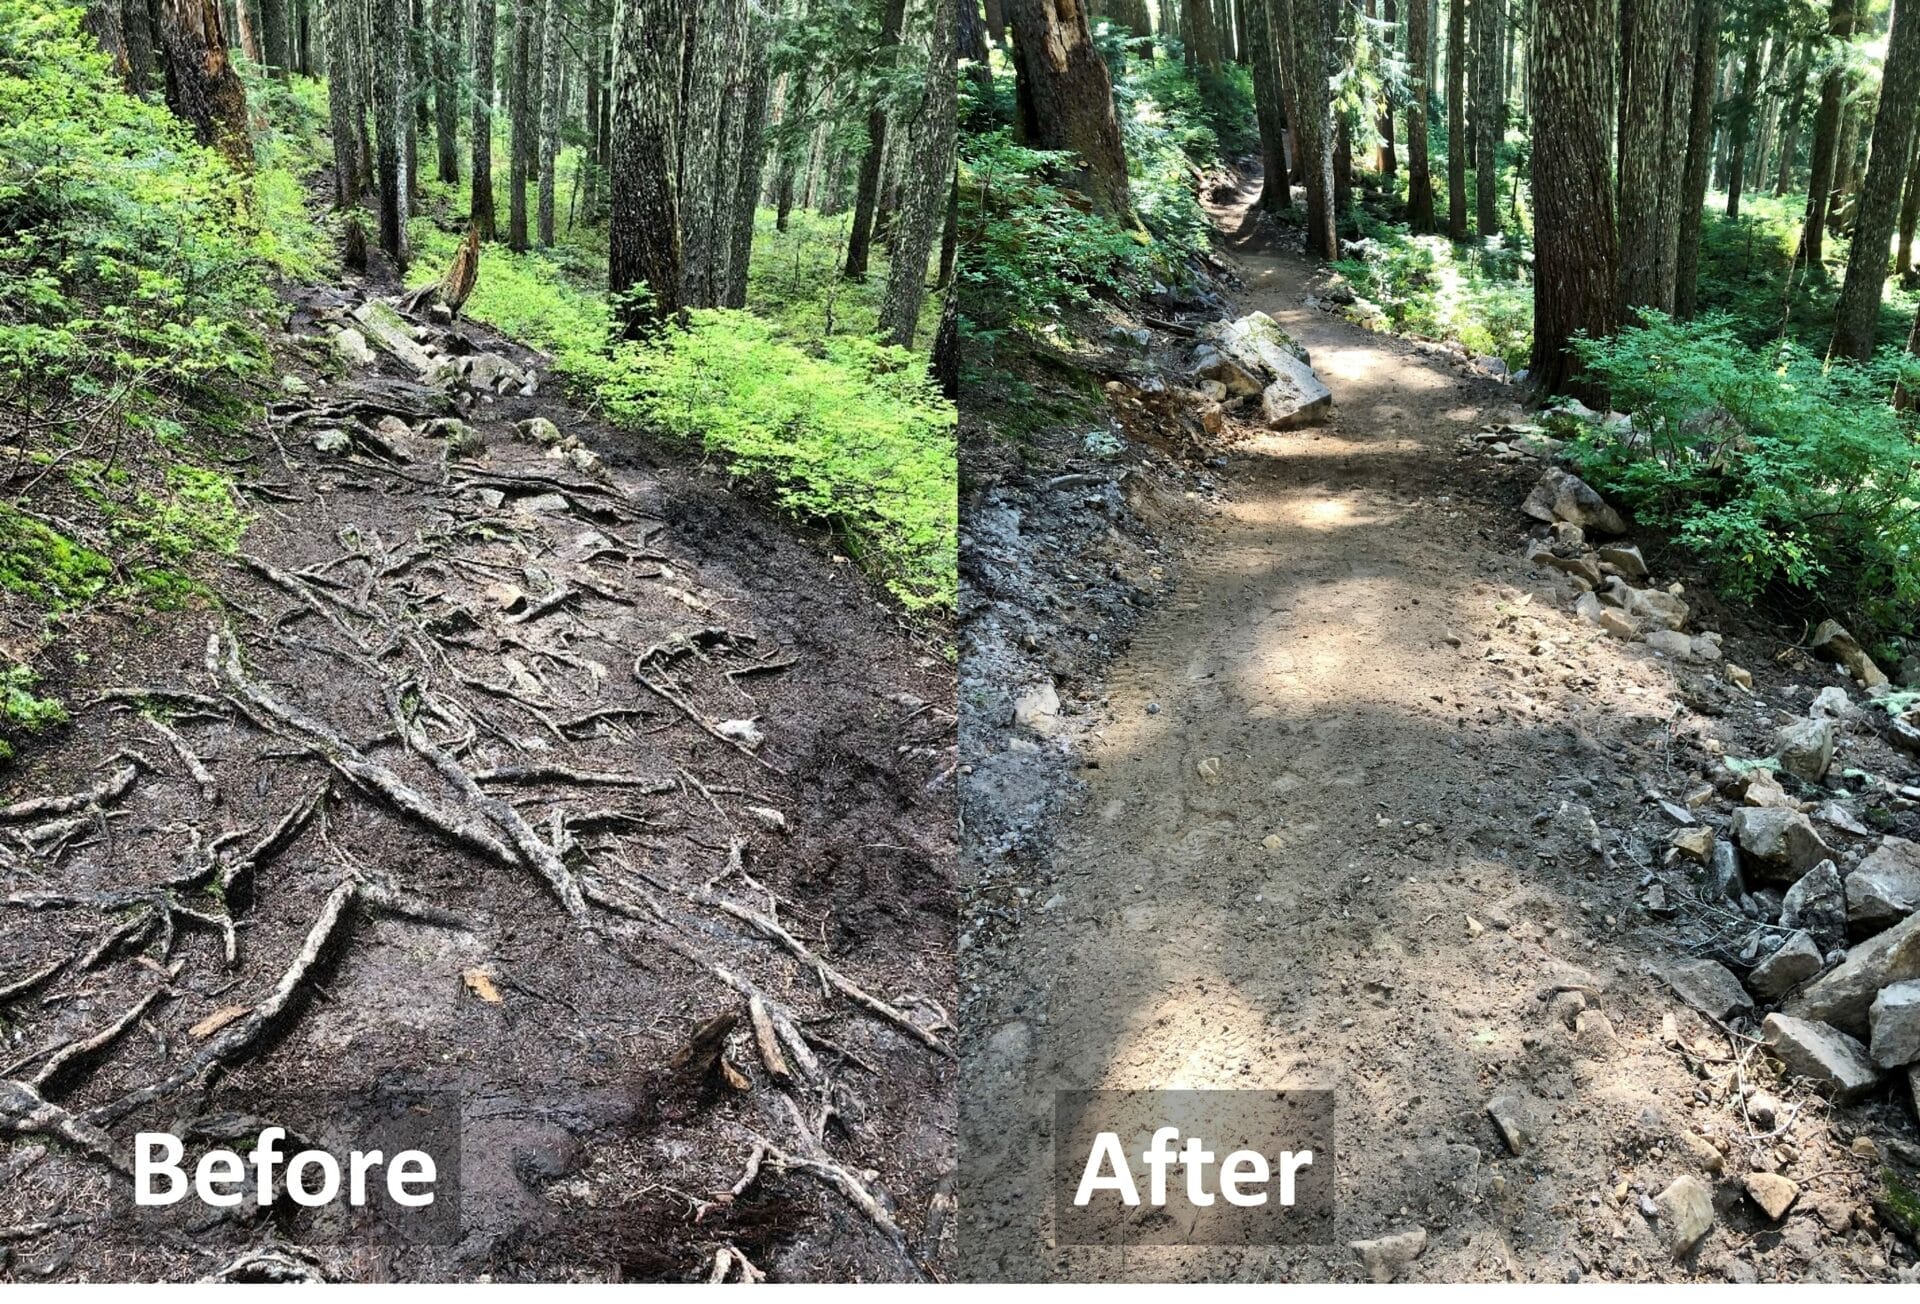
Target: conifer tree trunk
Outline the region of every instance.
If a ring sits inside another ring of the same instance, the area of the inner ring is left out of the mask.
[[[325,16],[325,40],[329,94],[329,125],[334,161],[334,192],[336,209],[346,209],[356,205],[360,192],[360,174],[355,127],[357,88],[353,55],[353,28],[349,8],[353,0],[327,0]]]
[[[1306,248],[1309,256],[1329,261],[1338,257],[1336,167],[1336,139],[1328,79],[1329,70],[1328,52],[1334,14],[1317,0],[1269,0],[1270,13],[1289,100],[1289,120],[1304,187],[1306,215]]]
[[[1447,80],[1446,91],[1448,122],[1448,238],[1457,242],[1466,240],[1468,232],[1466,184],[1467,157],[1466,92],[1466,0],[1448,0]]]
[[[1902,185],[1908,173],[1916,110],[1920,105],[1920,13],[1914,0],[1895,5],[1872,137],[1871,160],[1861,187],[1845,281],[1835,311],[1835,328],[1830,355],[1864,361],[1872,358],[1880,307],[1888,271],[1887,248],[1893,235]]]
[[[260,54],[266,66],[278,78],[285,81],[291,62],[291,51],[287,0],[259,0],[260,24]],[[243,7],[246,0],[236,0]]]
[[[1474,0],[1472,20],[1474,48],[1473,59],[1473,149],[1476,201],[1476,233],[1482,241],[1499,234],[1497,149],[1505,130],[1499,55],[1501,32],[1504,21],[1502,0]]]
[[[1743,57],[1739,88],[1730,126],[1726,215],[1729,219],[1738,219],[1746,173],[1746,155],[1757,98],[1760,55],[1760,36],[1757,29],[1750,35]]]
[[[902,155],[906,182],[898,214],[887,283],[879,314],[880,334],[899,347],[912,348],[924,298],[928,266],[943,220],[954,177],[955,57],[957,17],[955,0],[932,0],[926,78],[918,110]]]
[[[409,50],[405,37],[408,11],[407,0],[371,0],[371,41],[368,53],[375,81],[373,104],[380,245],[399,272],[404,272],[410,257],[406,229],[410,186],[405,144],[408,97]]]
[[[731,216],[730,247],[723,304],[730,308],[745,308],[747,301],[752,243],[764,172],[771,80],[764,15],[751,4],[744,11],[749,24],[745,53],[747,71],[742,86],[742,122],[739,138],[739,163]],[[954,106],[951,100],[947,106],[948,130],[951,135]]]
[[[537,159],[538,171],[537,236],[542,247],[552,247],[555,241],[556,165],[559,143],[560,122],[566,93],[563,77],[562,51],[564,46],[560,0],[546,0],[542,28],[544,33],[540,76]]]
[[[127,59],[126,84],[130,93],[144,97],[152,87],[155,68],[153,17],[145,0],[117,0],[121,8],[121,30]]]
[[[533,103],[533,88],[538,66],[537,31],[543,0],[514,0],[514,27],[508,91],[510,126],[509,155],[509,248],[523,252],[530,246],[527,204],[531,166],[535,158],[535,134],[538,122]]]
[[[1568,344],[1579,331],[1598,338],[1612,334],[1619,325],[1617,290],[1619,272],[1610,160],[1615,119],[1612,103],[1616,17],[1614,0],[1538,0],[1529,51],[1533,106],[1533,184],[1537,238],[1534,274],[1534,343],[1530,369],[1540,394],[1573,393],[1602,406],[1604,398],[1572,380],[1577,368]]]
[[[1818,108],[1814,118],[1807,206],[1796,261],[1804,264],[1817,275],[1824,275],[1824,237],[1835,180],[1842,117],[1849,79],[1848,69],[1837,64],[1823,74]],[[1857,17],[1859,0],[1830,0],[1828,33],[1836,42],[1850,39]]]
[[[1247,14],[1250,34],[1249,49],[1257,122],[1262,149],[1263,171],[1262,208],[1270,212],[1279,212],[1292,206],[1284,136],[1286,114],[1273,43],[1267,39],[1253,39],[1251,33],[1264,34],[1270,30],[1268,11],[1270,0],[1247,0]]]
[[[1687,111],[1691,89],[1692,26],[1686,0],[1625,0],[1619,151],[1618,210],[1622,307],[1651,307],[1670,314],[1674,307],[1679,237],[1679,211],[1689,125]]]
[[[1019,131],[1023,142],[1034,148],[1073,151],[1081,165],[1075,182],[1101,210],[1130,221],[1132,213],[1125,156],[1113,104],[1110,76],[1092,43],[1084,9],[1074,0],[1005,0],[1012,30]]]
[[[1709,179],[1713,128],[1715,79],[1723,0],[1699,0],[1695,16],[1694,43],[1686,160],[1679,217],[1681,225],[1676,264],[1675,315],[1688,320],[1695,314],[1703,206]]]
[[[1790,191],[1804,105],[1810,60],[1804,48],[1795,53],[1792,61],[1788,92],[1781,109],[1777,171],[1773,192],[1776,197],[1785,195]]]
[[[1395,188],[1398,166],[1395,133],[1395,118],[1391,95],[1383,88],[1378,105],[1377,130],[1381,139],[1381,171],[1389,193]],[[1384,0],[1384,21],[1389,32],[1385,53],[1392,56],[1395,39],[1393,34],[1397,28],[1397,10],[1394,0]]]
[[[481,240],[491,241],[497,238],[492,169],[492,134],[495,99],[495,38],[497,26],[497,0],[473,0],[473,32],[471,70],[473,85],[470,167],[470,221],[479,231]]]
[[[622,299],[620,310],[624,331],[631,339],[680,314],[682,265],[677,189],[685,23],[682,0],[614,0],[610,171],[609,286],[616,296],[644,287],[645,297]]]
[[[1432,37],[1429,21],[1432,12],[1426,0],[1408,0],[1406,54],[1409,82],[1406,135],[1408,164],[1409,224],[1414,233],[1432,232],[1435,223],[1428,143],[1427,115],[1431,90],[1429,48]]]
[[[458,115],[458,74],[464,0],[434,0],[432,29],[427,36],[431,43],[438,178],[442,183],[457,184],[459,178],[457,129]]]
[[[849,280],[862,281],[867,274],[888,126],[887,106],[877,99],[868,112],[868,145],[863,158],[857,186],[852,223],[848,236],[845,275]],[[907,0],[885,0],[882,24],[874,57],[875,67],[890,67],[898,51]]]
[[[1914,142],[1910,145],[1908,169],[1899,219],[1898,251],[1895,266],[1895,274],[1905,283],[1910,281],[1913,268],[1913,247],[1916,227],[1920,225],[1920,131],[1916,131]]]
[[[216,148],[238,168],[250,172],[254,163],[244,87],[230,63],[216,0],[154,0],[157,51],[165,74],[165,98],[170,111],[190,125],[200,144]]]

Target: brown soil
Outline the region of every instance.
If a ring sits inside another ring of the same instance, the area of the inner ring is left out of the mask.
[[[402,437],[412,460],[317,454],[305,431],[279,426],[250,436],[258,516],[243,553],[290,578],[274,582],[237,561],[207,567],[219,603],[169,616],[100,613],[79,636],[87,664],[64,689],[77,721],[0,776],[0,803],[88,788],[128,754],[143,764],[134,788],[36,851],[13,838],[32,822],[0,825],[0,989],[64,958],[53,977],[0,1006],[0,1079],[31,1080],[63,1046],[100,1032],[156,986],[162,994],[123,1035],[44,1084],[43,1097],[84,1121],[112,1119],[113,1156],[126,1163],[132,1131],[233,1111],[268,1119],[291,1102],[378,1087],[457,1092],[465,1119],[462,1236],[454,1246],[314,1246],[302,1253],[328,1279],[705,1279],[729,1243],[772,1279],[909,1279],[942,1274],[949,1255],[955,1069],[941,1049],[953,1000],[952,674],[936,640],[908,630],[843,558],[729,489],[693,457],[605,427],[544,378],[537,396],[469,400],[482,449],[449,458],[441,440]],[[154,1236],[113,1215],[110,1165],[0,1111],[0,1279],[194,1279],[283,1240],[277,1211]],[[248,677],[500,847],[517,826],[565,851],[563,874],[593,902],[571,917],[530,849],[466,847],[321,756],[312,734],[240,701],[233,682],[206,667],[207,640],[232,631]],[[288,969],[331,892],[349,879],[402,892],[420,910],[383,907],[364,889],[283,1013],[228,1062],[121,1118],[112,1103],[170,1074],[223,1034],[189,1031],[218,1009],[257,1003]],[[369,291],[353,283],[291,292],[287,355],[325,402],[369,378],[330,373],[316,320]],[[640,776],[649,786],[482,780],[492,810],[395,730],[390,689],[459,770],[545,765]],[[318,813],[226,896],[161,883],[241,851],[318,793]],[[756,990],[818,1060],[783,1088],[755,1050],[744,994]],[[746,1090],[668,1066],[698,1024],[727,1010],[740,1016],[726,1051]],[[611,475],[599,484],[515,436],[513,422],[543,415],[605,457]],[[158,695],[149,703],[212,774],[209,793],[135,704],[102,696],[129,687],[208,695],[205,708]],[[541,367],[542,358],[469,324],[445,342]],[[765,736],[755,755],[711,735],[689,717],[754,721]],[[786,1155],[731,1201],[759,1137]],[[528,619],[499,585],[572,598]],[[828,985],[818,960],[891,1010],[875,1014]],[[217,921],[224,905],[237,929],[237,962],[227,964]],[[784,923],[795,945],[775,941],[740,911]],[[87,952],[124,923],[135,929],[87,966]],[[641,686],[636,665],[688,710]],[[473,972],[488,975],[498,1002],[480,999]]]
[[[1079,1249],[1053,1239],[1052,1092],[1072,1088],[1332,1088],[1339,1104],[1341,1214],[1351,1239],[1425,1227],[1426,1252],[1400,1274],[1418,1280],[1888,1278],[1913,1257],[1867,1207],[1878,1165],[1846,1149],[1855,1132],[1912,1136],[1900,1092],[1843,1116],[1811,1100],[1785,1154],[1741,1116],[1739,1087],[1767,1080],[1759,1058],[1679,1003],[1650,968],[1707,942],[1645,908],[1642,890],[1661,873],[1667,822],[1652,797],[1682,794],[1710,764],[1709,735],[1745,756],[1777,717],[1709,673],[1685,672],[1574,619],[1566,580],[1526,566],[1518,503],[1539,470],[1462,454],[1460,436],[1517,414],[1512,391],[1467,370],[1445,350],[1372,333],[1303,303],[1319,273],[1254,219],[1245,194],[1215,213],[1244,284],[1235,311],[1263,309],[1306,346],[1338,405],[1330,427],[1246,436],[1219,477],[1226,502],[1172,552],[1182,585],[1145,623],[1105,684],[1081,687],[1066,718],[1081,778],[1020,910],[979,922],[963,953],[962,1262],[965,1276],[1001,1280],[1360,1280],[1364,1269],[1348,1247]],[[1716,1225],[1696,1251],[1676,1261],[1641,1203],[1683,1173],[1703,1174],[1715,1189]],[[1739,1192],[1738,1176],[1754,1167],[1783,1169],[1803,1186],[1785,1223],[1769,1224]],[[1539,1121],[1535,1145],[1512,1155],[1485,1110],[1502,1093],[1526,1098]],[[1616,1035],[1576,1034],[1555,998],[1565,987],[1589,988]],[[1715,622],[1770,696],[1780,641],[1748,643]],[[1849,762],[1899,776],[1911,768],[1867,740]],[[1720,1141],[1727,1177],[1712,1176],[1686,1134]]]

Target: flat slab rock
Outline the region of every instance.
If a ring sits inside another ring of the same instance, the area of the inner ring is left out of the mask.
[[[1882,988],[1920,977],[1920,914],[1915,914],[1854,947],[1843,962],[1788,1000],[1784,1012],[1794,1017],[1828,1023],[1856,1038],[1870,1036],[1869,1009]]]
[[[1792,1075],[1808,1078],[1828,1088],[1837,1102],[1846,1103],[1862,1098],[1878,1087],[1883,1078],[1863,1043],[1828,1024],[1776,1013],[1768,1015],[1762,1024],[1762,1040]]]
[[[1715,1019],[1724,1020],[1740,1013],[1751,1012],[1753,1005],[1751,998],[1736,976],[1724,966],[1712,960],[1696,959],[1671,963],[1661,968],[1658,973],[1689,1006]]]
[[[1322,423],[1329,418],[1333,403],[1331,391],[1312,370],[1306,352],[1264,312],[1254,312],[1215,328],[1210,334],[1216,347],[1255,376],[1265,379],[1261,395],[1262,422],[1272,429],[1289,429]]]
[[[1870,933],[1888,927],[1920,909],[1920,846],[1904,838],[1888,836],[1845,880],[1848,922],[1858,933]]]
[[[1890,985],[1879,992],[1869,1010],[1872,1058],[1882,1067],[1891,1069],[1920,1062],[1920,981],[1908,981]]]

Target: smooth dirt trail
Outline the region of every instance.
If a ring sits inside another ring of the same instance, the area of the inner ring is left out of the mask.
[[[1423,1226],[1429,1247],[1401,1276],[1436,1280],[1678,1275],[1638,1214],[1600,1195],[1667,1145],[1694,1083],[1659,1046],[1660,998],[1637,955],[1594,935],[1630,913],[1633,876],[1605,874],[1584,817],[1560,802],[1631,802],[1634,782],[1616,733],[1646,735],[1661,672],[1532,595],[1518,556],[1517,482],[1476,476],[1455,450],[1460,435],[1512,414],[1512,393],[1425,350],[1303,305],[1318,272],[1293,253],[1270,251],[1243,197],[1215,214],[1244,285],[1234,311],[1265,310],[1309,349],[1337,404],[1332,427],[1259,436],[1234,449],[1223,508],[1186,549],[1184,583],[1114,666],[1102,708],[1080,717],[1085,786],[1058,830],[1054,871],[1000,954],[967,976],[984,989],[963,1085],[963,1256],[968,1274],[1001,1279],[1359,1279],[1362,1265],[1348,1247],[1089,1249],[1054,1244],[1049,1139],[1053,1090],[1072,1087],[1331,1088],[1338,1094],[1343,1212],[1352,1238]],[[1602,1002],[1620,1034],[1597,1047],[1547,1016],[1556,982],[1615,988]],[[1535,1153],[1510,1158],[1484,1111],[1501,1091],[1519,1091],[1555,1120]],[[1470,938],[1469,914],[1492,926]]]

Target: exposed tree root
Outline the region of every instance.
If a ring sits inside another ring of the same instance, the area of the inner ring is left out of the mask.
[[[776,774],[785,774],[782,770],[759,755],[752,748],[720,731],[714,723],[673,690],[645,674],[637,662],[632,672],[634,677],[642,686],[678,709],[710,736]]]
[[[39,1071],[27,1083],[35,1090],[43,1093],[66,1072],[87,1060],[115,1042],[125,1031],[141,1018],[152,1005],[169,990],[164,983],[155,987],[135,1002],[120,1017],[92,1036],[69,1044],[48,1058]]]
[[[49,1103],[30,1085],[14,1080],[0,1080],[0,1133],[19,1135],[41,1135],[53,1138],[100,1159],[118,1171],[126,1171],[126,1166],[115,1153],[111,1137],[94,1122],[75,1115],[57,1105]]]
[[[74,812],[106,806],[123,798],[132,790],[144,762],[130,760],[127,764],[118,769],[92,789],[66,795],[28,799],[0,808],[0,823],[15,823],[30,819],[68,815]]]

